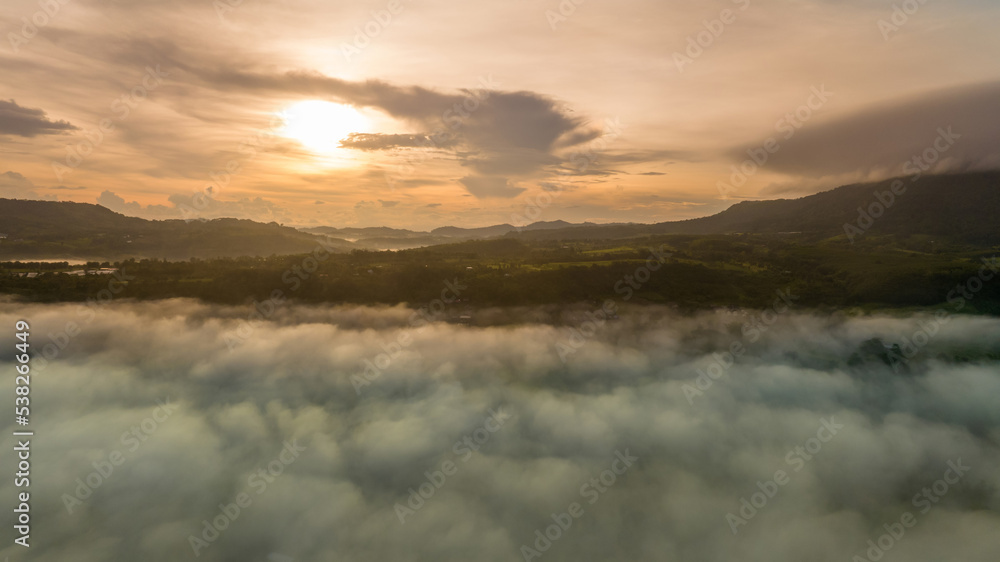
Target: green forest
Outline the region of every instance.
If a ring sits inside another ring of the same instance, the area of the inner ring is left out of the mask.
[[[0,263],[0,291],[31,301],[87,301],[112,285],[115,299],[195,298],[216,303],[239,304],[268,299],[275,291],[292,300],[304,302],[423,305],[440,296],[447,283],[460,285],[462,306],[483,306],[619,302],[666,304],[689,310],[713,307],[765,307],[774,300],[776,291],[787,290],[797,296],[797,305],[816,308],[908,308],[947,307],[954,311],[961,297],[963,312],[1000,313],[1000,282],[994,248],[941,245],[926,237],[871,237],[852,246],[841,238],[815,242],[792,235],[742,235],[662,235],[620,240],[526,241],[508,238],[468,242],[395,252],[355,251],[341,254],[326,252],[320,244],[310,253],[280,256],[186,260],[133,259],[76,266],[57,264]],[[70,275],[70,271],[102,267],[119,268],[117,275]]]

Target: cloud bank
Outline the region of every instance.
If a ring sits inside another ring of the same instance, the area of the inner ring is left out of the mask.
[[[933,172],[944,172],[998,169],[1000,163],[1000,82],[985,82],[977,84],[937,91],[872,106],[821,124],[810,124],[795,133],[766,164],[776,171],[806,177],[888,177],[909,173],[904,164],[932,149],[941,130],[949,131],[958,138],[946,155],[927,164]],[[733,157],[741,160],[747,157],[745,149],[732,150]]]
[[[995,398],[1000,392],[1000,318],[956,317],[936,331],[898,373],[880,357],[885,345],[914,339],[931,317],[826,317],[786,314],[752,342],[740,333],[745,316],[718,313],[684,317],[662,308],[627,310],[600,329],[563,364],[555,350],[586,312],[567,308],[486,310],[475,314],[476,327],[437,323],[415,330],[409,308],[285,306],[251,327],[248,343],[229,353],[224,338],[238,329],[252,308],[208,306],[187,300],[111,303],[89,314],[77,305],[0,304],[0,324],[29,319],[36,352],[55,339],[65,348],[33,378],[33,532],[32,561],[181,560],[194,558],[189,539],[245,491],[253,501],[198,556],[199,561],[264,560],[278,556],[298,561],[506,561],[524,559],[521,551],[575,501],[584,511],[542,555],[541,560],[846,561],[860,554],[906,511],[919,519],[890,550],[894,559],[916,562],[997,560],[1000,550],[994,534],[1000,526],[1000,419]],[[727,519],[781,468],[790,480],[733,535]],[[972,469],[924,514],[911,500],[959,459]],[[736,340],[748,351],[690,403],[684,392]],[[125,460],[69,514],[64,498],[116,450]],[[395,509],[448,462],[458,468],[401,524]],[[824,419],[843,426],[819,451],[790,465],[787,454],[817,436]],[[617,451],[638,459],[590,504],[595,484],[614,465]],[[382,374],[356,392],[352,380],[368,362],[378,363]],[[263,489],[248,485],[253,475],[270,466],[283,468]],[[292,441],[305,448],[289,465],[273,464]],[[479,432],[494,411],[511,416],[494,432]],[[465,437],[488,435],[477,451],[456,447]],[[168,399],[177,409],[164,419],[157,403]],[[63,337],[69,320],[81,326],[79,335]],[[137,426],[144,441],[123,440]],[[2,495],[13,498],[12,482],[4,480]],[[8,331],[0,340],[9,349],[16,341]],[[0,556],[24,554],[8,545]],[[163,421],[142,426],[156,414]]]

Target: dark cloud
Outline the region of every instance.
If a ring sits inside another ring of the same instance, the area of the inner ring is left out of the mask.
[[[508,178],[491,176],[468,176],[459,180],[472,195],[478,198],[513,198],[526,190],[512,185]]]
[[[513,147],[508,147],[503,150],[497,149],[490,151],[475,151],[461,155],[461,164],[484,176],[503,175],[529,176],[543,170],[550,173],[557,173],[561,170],[568,174],[573,174],[577,171],[564,163],[566,159],[556,155],[536,150]]]
[[[570,115],[560,102],[538,93],[522,91],[511,92],[487,88],[446,93],[418,86],[398,86],[379,81],[353,82],[330,77],[314,72],[298,71],[274,74],[191,68],[191,72],[217,88],[228,87],[318,97],[359,106],[379,109],[398,119],[411,122],[428,133],[424,135],[400,134],[372,134],[352,135],[342,145],[367,151],[423,145],[435,149],[453,148],[462,163],[484,176],[528,176],[563,161],[560,154],[601,136],[601,130],[588,125],[584,119]],[[484,79],[483,86],[492,87],[488,79]]]
[[[617,128],[613,128],[603,137],[575,149],[552,170],[562,176],[601,177],[624,174],[633,175],[615,166],[640,165],[671,165],[679,161],[693,163],[703,161],[703,157],[691,151],[675,150],[616,150],[612,144],[621,133]],[[666,175],[659,172],[649,172],[635,175]]]
[[[601,159],[605,161],[617,164],[644,164],[657,163],[663,165],[671,165],[679,161],[694,163],[705,162],[707,159],[705,154],[684,150],[626,150],[622,151],[611,151],[602,154]]]
[[[940,91],[879,105],[824,123],[807,123],[786,141],[779,134],[780,150],[767,161],[766,169],[814,178],[825,176],[886,177],[903,173],[904,163],[932,148],[940,129],[949,130],[962,137],[931,167],[936,172],[1000,168],[1000,82],[991,82]],[[748,158],[746,151],[749,146],[729,151],[731,158],[741,161]]]
[[[381,134],[353,133],[339,143],[341,147],[368,151],[377,150],[389,150],[397,148],[409,148],[416,147],[437,148],[449,146],[454,146],[454,141],[439,145],[434,143],[427,135],[401,134]]]
[[[47,118],[45,110],[21,107],[12,99],[8,101],[0,100],[0,134],[7,134],[25,137],[33,137],[39,135],[56,134],[79,129],[67,121],[53,121]]]
[[[355,134],[342,141],[342,147],[365,151],[404,149],[434,153],[425,163],[427,176],[434,171],[434,160],[458,161],[471,175],[484,178],[480,184],[495,183],[494,176],[520,180],[534,180],[556,173],[597,176],[613,173],[593,163],[580,172],[568,161],[607,132],[553,97],[530,91],[507,91],[489,76],[471,81],[473,88],[448,90],[374,80],[358,81],[346,80],[307,70],[275,71],[275,62],[240,52],[212,55],[164,38],[133,38],[102,42],[84,32],[68,32],[59,43],[108,68],[158,66],[169,74],[168,85],[126,122],[118,124],[115,135],[119,141],[144,146],[156,162],[143,168],[141,173],[164,178],[181,171],[186,177],[198,177],[192,170],[196,165],[210,169],[227,156],[218,150],[193,151],[189,148],[199,142],[196,125],[231,126],[231,95],[236,94],[246,107],[273,106],[275,99],[322,99],[380,111],[408,124],[406,129],[417,133],[387,131]],[[152,115],[152,104],[164,104],[188,121],[185,127],[165,127],[161,117]],[[421,187],[431,184],[413,178],[398,178],[395,185]],[[199,104],[177,103],[175,96],[198,95],[205,99]],[[125,79],[114,86],[127,90],[131,85]],[[495,191],[478,189],[480,195]],[[500,190],[501,197],[513,192]]]

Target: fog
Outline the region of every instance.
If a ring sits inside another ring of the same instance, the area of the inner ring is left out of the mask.
[[[895,529],[885,561],[1000,560],[1000,407],[1000,318],[921,315],[823,315],[802,311],[773,315],[732,311],[684,315],[663,307],[621,309],[618,319],[587,325],[586,309],[499,309],[474,312],[471,325],[414,322],[410,308],[288,306],[242,328],[241,345],[229,345],[251,307],[221,307],[185,300],[110,303],[88,313],[78,305],[0,303],[0,343],[11,351],[15,320],[30,321],[32,350],[54,358],[35,358],[32,383],[31,547],[5,546],[0,556],[38,561],[439,561],[584,560],[794,562],[851,561]],[[0,496],[14,502],[13,461],[5,454]],[[77,491],[92,473],[110,468],[88,495]],[[5,416],[5,451],[15,447],[13,416]],[[429,482],[434,494],[419,503],[411,493]],[[241,495],[249,501],[234,518],[224,515]],[[224,530],[205,533],[205,522],[222,517]],[[894,526],[908,512],[916,524]],[[746,508],[758,491],[763,507]],[[2,368],[14,378],[9,354]],[[80,333],[64,335],[71,320]],[[579,516],[563,516],[575,502]]]

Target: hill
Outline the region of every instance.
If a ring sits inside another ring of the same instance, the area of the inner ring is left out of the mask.
[[[266,224],[236,219],[217,219],[205,222],[176,220],[154,221],[122,215],[99,205],[80,203],[0,199],[0,260],[47,259],[94,259],[157,258],[179,260],[194,258],[285,255],[310,252],[317,247],[318,240],[316,236],[274,223]],[[352,245],[341,239],[326,243],[337,251],[348,251]]]
[[[330,239],[334,251],[405,249],[507,237],[525,241],[616,240],[667,234],[699,235],[760,234],[793,235],[804,241],[849,241],[846,224],[854,241],[862,239],[912,243],[988,247],[1000,244],[1000,172],[981,172],[894,179],[876,183],[850,185],[802,198],[740,202],[718,214],[697,219],[651,224],[577,224],[561,221],[537,222],[520,228],[507,224],[478,228],[443,227],[427,232],[382,227],[362,228],[321,227],[299,230],[273,223],[263,224],[247,220],[227,219],[187,223],[181,220],[153,221],[122,215],[95,204],[0,199],[0,260],[35,259],[97,259],[102,261],[133,257],[176,259],[303,254],[316,248],[318,234]]]
[[[842,238],[848,240],[844,225],[852,225],[851,234],[855,239],[867,236],[907,237],[921,235],[937,237],[949,242],[988,246],[1000,244],[1000,171],[929,176],[913,181],[909,178],[900,178],[881,182],[850,185],[798,199],[789,199],[741,202],[716,215],[695,219],[646,225],[579,226],[570,229],[538,230],[507,234],[525,239],[615,239],[657,234],[691,234],[704,235],[746,233],[762,234],[794,233],[809,239]]]
[[[429,232],[383,227],[350,227],[338,228],[329,226],[300,228],[304,232],[326,235],[350,241],[356,249],[379,250],[396,250],[409,249],[474,240],[497,238],[516,231],[552,230],[590,226],[597,226],[592,223],[579,224],[559,220],[547,222],[539,221],[519,228],[509,224],[505,224],[476,228],[466,228],[450,226],[439,227]]]
[[[664,233],[715,234],[740,232],[755,233],[794,232],[824,236],[846,235],[844,225],[851,225],[868,234],[908,236],[918,234],[937,236],[974,244],[991,245],[1000,243],[1000,226],[996,221],[1000,208],[1000,172],[984,172],[921,177],[915,182],[906,177],[870,184],[854,184],[795,200],[744,201],[714,216],[686,221],[653,225],[656,231]],[[860,234],[849,228],[855,237]]]

